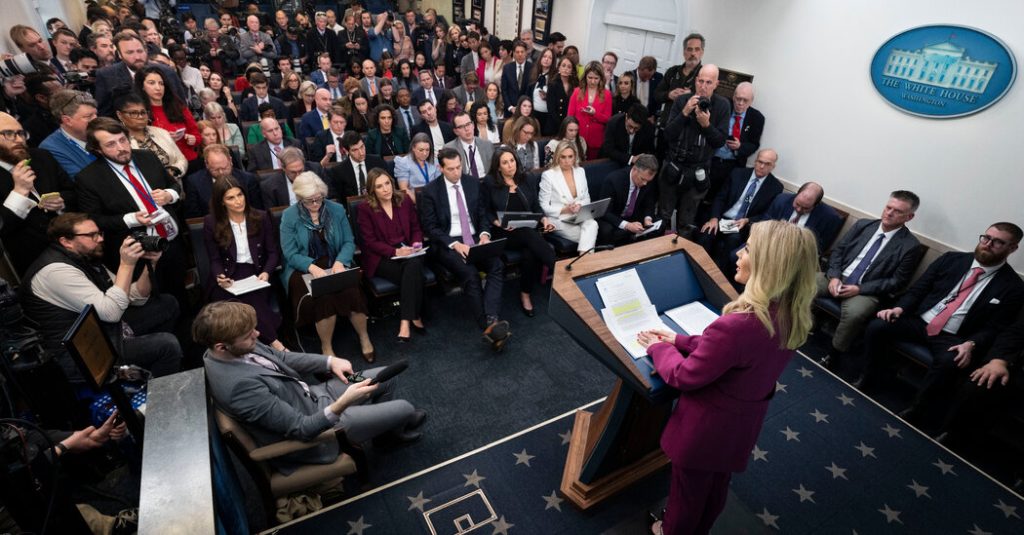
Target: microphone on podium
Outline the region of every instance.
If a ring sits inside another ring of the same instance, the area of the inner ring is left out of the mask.
[[[690,224],[684,227],[683,231],[677,230],[672,240],[672,244],[675,245],[678,243],[678,239],[681,237],[685,238],[684,234],[688,235],[693,233],[692,232],[696,229],[696,225]]]
[[[572,265],[585,256],[593,252],[596,252],[608,250],[612,250],[616,247],[613,245],[599,245],[601,246],[596,246],[589,249],[570,262],[565,268],[566,271],[572,271]]]

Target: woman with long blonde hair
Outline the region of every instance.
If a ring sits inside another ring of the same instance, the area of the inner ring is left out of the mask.
[[[812,327],[811,304],[816,294],[817,248],[813,232],[784,221],[767,221],[753,224],[747,245],[739,251],[735,281],[746,286],[742,294],[723,308],[723,314],[700,334],[684,335],[661,331],[639,332],[637,341],[646,348],[660,377],[681,394],[662,436],[660,445],[672,463],[672,479],[665,517],[651,524],[653,534],[708,533],[724,507],[732,472],[743,472],[758,437],[778,379],[797,348],[805,342]]]

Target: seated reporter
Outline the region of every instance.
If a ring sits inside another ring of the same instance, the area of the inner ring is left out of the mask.
[[[409,149],[409,136],[401,126],[401,122],[395,124],[396,116],[393,106],[383,104],[376,107],[372,112],[371,125],[366,137],[366,148],[368,153],[381,156],[399,156],[407,153]]]
[[[280,263],[280,249],[277,243],[273,223],[267,212],[253,208],[249,203],[245,192],[240,183],[229,175],[219,179],[213,184],[209,210],[203,221],[203,237],[209,263],[210,280],[204,282],[208,292],[210,301],[235,300],[249,304],[256,311],[257,323],[261,341],[278,350],[286,350],[277,337],[277,329],[280,324],[280,315],[273,311],[271,301],[274,297],[270,287],[239,295],[228,292],[235,281],[254,276],[267,283],[271,275]]]
[[[664,520],[653,524],[654,534],[708,533],[725,505],[731,473],[745,470],[776,389],[776,382],[797,348],[806,341],[812,326],[811,303],[816,293],[817,250],[812,232],[778,220],[753,224],[747,247],[738,254],[736,280],[745,286],[741,295],[723,308],[723,314],[698,335],[690,336],[658,331],[639,332],[638,342],[646,347],[658,374],[681,393],[661,439],[661,446],[672,463],[671,485]]]
[[[426,332],[421,317],[424,289],[423,256],[393,261],[392,257],[406,257],[422,248],[423,237],[415,205],[403,192],[398,191],[396,181],[384,169],[374,168],[369,172],[366,202],[358,204],[357,217],[362,253],[362,263],[367,279],[377,276],[387,279],[400,287],[400,324],[397,342],[409,342],[411,326],[421,332]]]
[[[578,155],[575,143],[563,142],[558,145],[551,164],[541,175],[539,198],[540,205],[545,214],[551,219],[555,227],[555,233],[578,244],[577,249],[581,255],[595,246],[598,232],[598,223],[592,219],[579,223],[568,221],[577,214],[582,206],[591,202],[586,175],[584,169],[576,165]]]
[[[648,153],[636,156],[632,166],[614,171],[605,179],[601,198],[611,198],[607,211],[598,222],[598,243],[618,245],[632,242],[643,232],[653,225],[656,214],[657,186],[653,181],[657,173],[658,163],[656,158]],[[658,232],[653,232],[644,237],[654,237]]]
[[[118,100],[116,106],[116,113],[118,118],[128,131],[132,149],[143,149],[151,151],[159,160],[168,173],[180,185],[190,164],[168,131],[162,128],[154,126],[149,126],[150,117],[142,97],[134,93],[129,93]]]
[[[185,218],[203,217],[209,213],[213,185],[218,181],[224,178],[231,178],[241,186],[246,195],[248,203],[260,209],[264,208],[258,176],[238,168],[233,167],[232,153],[226,145],[215,143],[204,147],[202,154],[205,167],[198,171],[189,175],[185,180]]]
[[[539,228],[503,229],[496,213],[512,211],[542,213],[537,189],[531,185],[512,148],[505,145],[495,147],[489,172],[482,182],[483,190],[482,195],[488,219],[492,221],[494,238],[507,238],[506,249],[522,251],[522,265],[520,281],[521,310],[529,317],[535,316],[531,295],[541,278],[541,266],[547,266],[550,272],[554,270],[555,254],[553,249],[544,239],[540,231],[552,231],[555,227],[543,216]]]
[[[332,342],[337,316],[348,317],[359,337],[363,357],[368,363],[375,360],[374,349],[367,332],[367,305],[357,285],[344,291],[315,298],[310,297],[301,275],[308,273],[316,278],[346,270],[354,265],[353,256],[355,248],[354,236],[342,205],[328,199],[328,186],[313,172],[306,171],[298,175],[291,186],[298,201],[283,212],[280,227],[281,247],[284,258],[282,278],[296,314],[296,325],[301,327],[313,322],[321,342],[321,352],[334,357]]]
[[[348,360],[326,355],[278,351],[259,342],[256,315],[251,306],[235,302],[217,302],[206,305],[198,314],[192,326],[193,339],[207,348],[204,363],[211,394],[217,405],[247,428],[259,447],[287,439],[310,441],[329,428],[345,430],[349,442],[360,443],[386,434],[400,441],[419,439],[420,433],[414,430],[426,419],[426,412],[416,409],[406,400],[394,399],[395,379],[374,385],[367,380],[352,384],[347,377],[355,371]],[[338,441],[326,441],[314,447],[276,458],[271,461],[280,472],[288,474],[303,464],[330,464],[340,455]],[[313,384],[304,382],[317,373],[330,374],[330,380]],[[374,378],[383,368],[362,371],[363,377]]]
[[[395,177],[397,181],[399,190],[408,194],[415,203],[415,188],[424,186],[441,175],[441,171],[435,160],[429,135],[425,133],[417,133],[412,137],[409,154],[397,157],[395,161]]]

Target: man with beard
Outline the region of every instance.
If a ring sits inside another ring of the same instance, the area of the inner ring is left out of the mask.
[[[3,224],[0,230],[0,237],[16,272],[21,275],[46,247],[46,230],[49,223],[61,210],[74,209],[75,203],[74,185],[55,159],[45,150],[28,148],[25,132],[15,118],[5,113],[0,113],[0,199],[4,200],[0,213]]]
[[[114,36],[114,45],[120,57],[121,61],[97,70],[95,74],[96,80],[95,93],[99,114],[108,117],[113,117],[114,113],[113,103],[116,97],[134,90],[134,75],[149,64],[149,54],[142,39],[133,33],[121,32]],[[179,100],[186,102],[187,93],[178,75],[173,68],[164,65],[158,64],[169,82],[170,88]]]
[[[677,65],[669,68],[655,90],[654,97],[662,112],[660,123],[663,127],[670,117],[668,113],[676,99],[685,93],[693,93],[696,89],[695,85],[697,76],[701,69],[705,43],[705,39],[701,34],[693,33],[684,38],[684,61],[681,65]]]
[[[177,318],[178,308],[170,296],[150,297],[152,289],[150,272],[160,259],[160,252],[143,252],[142,246],[131,237],[126,237],[115,251],[119,258],[116,274],[102,265],[104,234],[93,220],[85,214],[70,212],[59,216],[50,223],[48,232],[50,245],[25,273],[21,288],[21,297],[26,315],[38,324],[44,348],[55,357],[70,381],[82,381],[78,368],[61,346],[61,340],[87,304],[93,306],[120,359],[119,364],[135,364],[159,376],[175,373],[179,370],[182,353],[176,338],[167,331]],[[139,277],[133,284],[133,275],[140,260],[144,260]]]
[[[999,222],[990,225],[981,236],[973,252],[949,252],[939,257],[897,302],[895,307],[879,311],[866,331],[864,373],[856,385],[859,389],[870,385],[879,373],[877,369],[887,351],[900,341],[924,345],[932,356],[924,381],[912,405],[899,415],[914,423],[921,423],[922,416],[935,417],[940,415],[958,380],[965,377],[972,364],[985,354],[999,333],[1012,323],[1024,303],[1024,283],[1006,260],[1018,247],[1024,232],[1015,223]]]

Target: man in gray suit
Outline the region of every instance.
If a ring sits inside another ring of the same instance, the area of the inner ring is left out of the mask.
[[[840,303],[841,315],[832,340],[833,352],[821,360],[827,366],[835,366],[837,357],[849,350],[852,344],[861,334],[865,325],[877,312],[880,300],[893,295],[907,286],[923,254],[921,245],[904,224],[912,220],[919,205],[918,195],[908,191],[899,190],[892,192],[880,219],[861,219],[854,224],[833,249],[827,271],[818,278],[819,297],[837,299]]]
[[[246,19],[247,32],[240,34],[239,39],[240,63],[244,65],[251,63],[261,63],[261,60],[266,60],[268,69],[278,55],[273,40],[270,34],[260,31],[260,21],[258,16],[254,15],[248,15]]]
[[[492,143],[485,139],[474,136],[473,122],[467,112],[459,111],[453,119],[453,127],[457,138],[445,144],[445,147],[454,149],[459,153],[463,166],[464,174],[481,180],[489,171],[494,150]]]
[[[468,103],[479,101],[486,99],[486,95],[483,89],[479,88],[479,78],[475,72],[469,72],[462,75],[462,85],[455,88],[452,92],[462,109],[466,109]]]
[[[191,327],[194,340],[207,347],[204,363],[212,395],[217,405],[247,428],[259,447],[286,439],[309,441],[331,427],[344,430],[349,441],[357,444],[387,433],[393,442],[411,442],[422,435],[414,430],[424,423],[426,412],[415,409],[408,401],[393,399],[394,380],[372,385],[368,383],[384,368],[365,370],[360,380],[348,360],[331,356],[278,351],[258,341],[255,310],[245,303],[222,301],[209,304],[200,311]],[[333,462],[338,456],[339,446],[336,441],[328,441],[314,447],[280,457],[274,465],[285,474],[303,464],[325,464]],[[307,382],[318,372],[334,375],[328,381],[320,383]]]
[[[360,88],[367,96],[369,101],[378,95],[380,88],[381,78],[376,75],[376,63],[371,59],[365,59],[362,63],[362,69],[363,79],[360,80]]]

